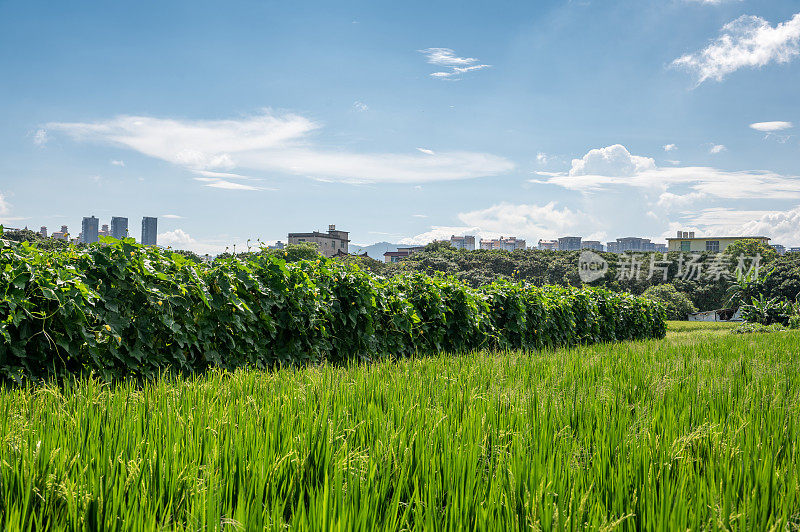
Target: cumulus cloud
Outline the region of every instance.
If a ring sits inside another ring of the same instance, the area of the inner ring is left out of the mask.
[[[542,152],[538,152],[536,157],[537,163],[542,164],[540,165],[545,165],[549,162],[550,158],[549,157],[546,153]]]
[[[698,85],[709,79],[719,80],[743,67],[760,68],[772,62],[787,63],[800,54],[800,13],[796,13],[792,18],[773,27],[761,17],[744,15],[723,26],[718,38],[705,48],[695,53],[683,55],[673,61],[672,66],[688,69],[696,75]]]
[[[671,187],[679,187],[717,199],[785,199],[800,198],[800,179],[796,176],[787,176],[767,171],[727,171],[710,167],[682,166],[663,168],[657,167],[650,158],[634,156],[621,146],[617,145],[590,151],[584,158],[573,160],[572,169],[568,174],[547,175],[540,179],[532,179],[531,182],[557,185],[571,190],[590,193],[622,187],[630,187],[662,193],[669,192]]]
[[[157,239],[158,245],[164,247],[170,247],[174,249],[187,250],[203,255],[205,254],[214,255],[225,252],[230,247],[226,244],[218,241],[197,240],[181,228],[176,230],[159,233]]]
[[[456,56],[454,50],[447,48],[429,48],[418,51],[427,57],[427,63],[447,68],[448,70],[431,73],[430,76],[442,79],[453,79],[462,74],[467,72],[479,70],[491,67],[491,65],[485,64],[477,64],[479,60],[475,58]]]
[[[664,151],[667,152],[673,151],[677,149],[677,148],[676,144],[667,144],[663,146]]]
[[[355,110],[359,112],[365,112],[369,110],[369,109],[368,105],[360,101],[355,101],[353,104],[354,111]]]
[[[421,245],[436,240],[449,239],[452,234],[460,235],[467,234],[475,235],[479,238],[496,238],[500,236],[515,236],[528,239],[540,238],[544,235],[555,237],[587,221],[588,217],[585,213],[564,207],[559,209],[555,201],[544,205],[518,204],[503,202],[487,208],[459,213],[458,218],[462,225],[456,226],[432,226],[429,231],[401,240],[405,244]]]
[[[590,150],[582,159],[573,159],[569,175],[574,176],[596,175],[601,176],[631,176],[655,168],[655,161],[651,158],[631,155],[625,147],[619,144],[603,148]]]
[[[230,181],[245,176],[233,171],[241,169],[259,172],[278,172],[323,180],[357,183],[396,182],[408,183],[467,179],[495,175],[511,170],[515,166],[505,158],[486,153],[459,151],[429,153],[355,153],[350,151],[325,149],[314,145],[308,135],[321,127],[315,122],[294,114],[277,115],[266,111],[258,115],[231,120],[185,120],[135,116],[122,116],[107,120],[88,123],[49,123],[48,130],[63,132],[78,141],[98,142],[124,147],[183,167],[205,177],[197,179],[208,186],[241,190],[263,190],[263,187]]]
[[[787,211],[775,211],[762,213],[760,217],[749,221],[743,224],[742,228],[743,234],[754,235],[762,235],[771,237],[774,243],[795,247],[800,245],[800,206]]]
[[[686,229],[679,224],[675,224],[676,229],[695,230],[708,235],[765,236],[771,238],[773,243],[783,244],[788,247],[800,245],[800,205],[788,210],[743,210],[726,207],[714,207],[704,209],[698,213],[686,217]]]
[[[794,127],[791,122],[783,121],[770,121],[766,122],[751,123],[749,127],[753,129],[761,132],[770,133],[787,129]]]

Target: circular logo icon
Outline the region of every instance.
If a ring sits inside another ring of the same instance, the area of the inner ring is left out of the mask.
[[[596,253],[585,249],[580,255],[578,265],[580,279],[585,283],[589,283],[603,277],[608,272],[608,262]]]

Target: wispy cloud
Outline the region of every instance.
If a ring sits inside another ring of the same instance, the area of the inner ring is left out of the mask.
[[[414,183],[468,179],[500,174],[512,170],[515,165],[505,158],[486,153],[462,151],[427,153],[360,153],[322,148],[311,142],[310,133],[320,128],[319,124],[298,115],[290,114],[278,115],[265,111],[254,116],[225,120],[187,120],[134,116],[121,116],[107,120],[87,123],[72,123],[54,122],[47,125],[48,130],[63,132],[78,141],[103,143],[125,147],[151,157],[163,160],[185,168],[204,177],[196,179],[211,187],[244,190],[257,190],[262,188],[251,184],[235,183],[230,179],[248,179],[237,171],[278,172],[316,179],[352,183],[370,183],[391,182]]]
[[[353,109],[356,111],[361,112],[365,112],[369,110],[369,106],[363,102],[359,101],[355,101],[353,104]]]
[[[787,63],[800,54],[800,13],[796,13],[792,18],[773,27],[763,17],[744,15],[723,26],[718,38],[705,48],[695,53],[683,55],[672,62],[673,66],[687,69],[695,73],[697,86],[709,79],[722,80],[728,75],[743,67],[760,68],[772,62]]]
[[[743,0],[686,0],[687,2],[694,3],[698,3],[706,5],[720,5],[726,3],[740,2]]]
[[[164,214],[159,217],[166,219],[181,219],[184,217],[179,215],[173,214]]]
[[[713,144],[709,149],[709,153],[712,154],[718,154],[722,152],[727,150],[726,146],[719,144]]]
[[[124,161],[120,160],[112,160],[111,159],[110,164],[114,166],[125,167],[125,165]]]
[[[677,145],[675,144],[667,144],[663,146],[664,151],[667,152],[673,151],[677,149]]]
[[[33,135],[33,141],[35,145],[41,146],[45,145],[48,140],[47,130],[39,128]]]
[[[430,76],[442,79],[455,79],[462,74],[491,67],[491,65],[485,64],[479,64],[479,59],[468,57],[462,57],[456,56],[454,50],[447,48],[429,48],[418,51],[427,57],[427,63],[446,68],[447,70],[431,73]]]

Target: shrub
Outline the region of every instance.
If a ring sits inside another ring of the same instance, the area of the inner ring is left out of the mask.
[[[79,249],[73,246],[60,250],[43,250],[27,242],[16,244],[0,240],[0,290],[5,294],[0,306],[0,377],[13,380],[93,372],[105,379],[128,375],[147,377],[168,369],[189,373],[210,368],[269,367],[330,361],[335,363],[446,352],[461,352],[487,347],[495,349],[532,348],[665,336],[663,305],[648,299],[592,288],[537,287],[521,282],[500,281],[475,290],[454,278],[411,273],[384,279],[355,266],[321,258],[288,262],[272,253],[252,253],[215,259],[212,263],[196,262],[182,255],[136,244],[133,240],[109,241]]]
[[[661,303],[665,308],[667,320],[686,320],[689,314],[697,312],[697,309],[690,299],[683,293],[678,291],[672,284],[666,283],[649,287],[642,295],[644,297]]]

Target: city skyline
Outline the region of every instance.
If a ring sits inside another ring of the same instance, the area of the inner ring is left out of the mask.
[[[98,6],[80,2],[68,8],[15,0],[0,4],[0,48],[15,51],[0,58],[6,81],[0,89],[0,222],[10,226],[74,226],[88,211],[104,221],[124,211],[150,212],[159,218],[158,243],[212,254],[259,239],[269,244],[296,230],[321,230],[332,220],[349,231],[353,243],[389,242],[413,245],[464,233],[487,239],[513,235],[530,243],[576,233],[599,243],[633,235],[661,242],[680,228],[707,234],[765,235],[788,247],[800,245],[800,138],[796,87],[800,85],[800,10],[795,2],[668,0],[661,2],[552,1],[466,8],[460,3],[381,5],[364,2],[306,5],[232,1],[224,10],[209,4],[179,1],[160,8],[156,24],[138,2]]]

